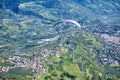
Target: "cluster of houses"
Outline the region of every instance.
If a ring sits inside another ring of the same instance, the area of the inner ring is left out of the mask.
[[[0,72],[8,72],[10,69],[15,68],[21,67],[22,68],[28,69],[32,69],[34,75],[37,80],[38,76],[46,72],[47,67],[43,66],[43,65],[47,60],[48,57],[53,55],[57,53],[57,51],[53,50],[44,49],[44,50],[36,52],[34,52],[33,57],[32,59],[28,58],[21,57],[19,56],[14,56],[10,57],[5,61],[8,63],[13,64],[13,66],[8,66],[4,67],[0,66]]]

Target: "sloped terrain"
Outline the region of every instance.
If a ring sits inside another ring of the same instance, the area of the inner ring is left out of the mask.
[[[62,80],[78,80],[76,79],[85,80],[94,80],[98,79],[115,80],[119,79],[120,71],[120,42],[120,20],[119,16],[120,12],[120,1],[116,0],[106,0],[108,1],[100,0],[43,0],[13,0],[15,1],[7,0],[1,0],[0,3],[0,73],[0,79],[17,80],[30,80],[38,78],[38,75],[40,80],[56,80],[54,79]],[[64,33],[59,34],[55,29],[53,25],[63,19],[73,19],[80,23],[82,27],[82,30],[78,30],[74,28],[70,28],[70,26],[76,26],[72,24],[68,24],[64,23],[56,26],[57,28],[61,28],[64,31],[69,31]],[[27,72],[22,75],[23,68]],[[73,71],[71,70],[74,66]],[[18,68],[20,70],[17,72]]]

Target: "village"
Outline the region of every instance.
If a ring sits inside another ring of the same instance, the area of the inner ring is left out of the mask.
[[[47,68],[47,65],[46,67],[42,64],[46,63],[48,57],[49,57],[56,54],[57,57],[58,54],[59,53],[54,50],[50,50],[50,51],[47,49],[45,49],[40,52],[36,52],[34,55],[33,53],[33,59],[25,58],[23,58],[19,56],[13,56],[8,58],[5,62],[10,63],[8,64],[13,64],[13,66],[0,66],[0,72],[8,72],[10,69],[17,68],[32,69],[32,71],[36,79],[40,76],[38,75],[40,75],[46,72]]]

